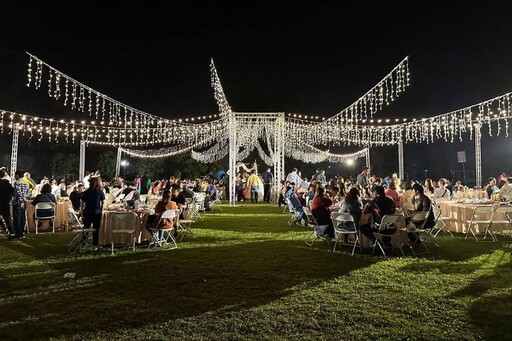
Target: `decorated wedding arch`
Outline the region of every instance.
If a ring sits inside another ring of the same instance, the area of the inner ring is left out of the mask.
[[[402,95],[410,84],[409,59],[405,58],[374,86],[345,109],[326,119],[319,120],[317,116],[278,112],[236,112],[230,107],[212,59],[210,64],[211,82],[215,99],[219,108],[219,113],[190,118],[165,118],[142,111],[122,103],[70,77],[33,55],[28,53],[27,86],[46,91],[49,96],[69,107],[81,118],[73,120],[28,115],[0,109],[2,124],[0,131],[11,133],[13,137],[11,160],[11,172],[16,171],[19,134],[32,138],[51,142],[80,143],[80,179],[85,175],[85,153],[87,144],[98,144],[117,147],[117,161],[116,174],[119,174],[122,153],[144,158],[161,158],[189,152],[195,160],[207,163],[219,160],[229,154],[229,169],[236,170],[244,159],[255,149],[265,164],[273,167],[275,179],[284,179],[284,156],[310,163],[329,162],[342,162],[366,156],[366,165],[370,163],[369,148],[386,145],[398,145],[399,175],[403,179],[403,143],[431,143],[436,140],[450,142],[468,135],[475,141],[476,171],[477,185],[481,185],[481,134],[484,126],[491,136],[504,132],[508,137],[509,121],[512,115],[511,92],[461,109],[421,119],[401,119],[392,123],[388,120],[374,119],[374,115]],[[349,154],[334,154],[329,152],[329,146],[360,146],[362,150]],[[230,205],[235,203],[235,171],[229,172]]]

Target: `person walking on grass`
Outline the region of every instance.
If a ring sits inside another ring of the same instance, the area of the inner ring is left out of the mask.
[[[249,191],[250,189],[250,194],[251,202],[258,202],[258,195],[260,187],[262,183],[260,177],[256,174],[256,170],[252,169],[251,174],[247,179],[247,187]]]

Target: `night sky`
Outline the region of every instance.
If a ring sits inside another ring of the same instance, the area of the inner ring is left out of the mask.
[[[273,2],[240,2],[232,6],[215,1],[205,5],[198,2],[150,4],[143,2],[131,7],[124,1],[114,5],[91,1],[59,6],[33,2],[17,2],[3,3],[0,36],[0,108],[35,115],[65,118],[62,103],[48,100],[45,90],[26,89],[27,50],[61,71],[101,92],[129,105],[156,115],[172,118],[189,117],[219,112],[210,87],[209,60],[213,57],[227,97],[234,111],[274,111],[331,116],[348,106],[373,86],[406,56],[410,57],[411,85],[404,95],[374,118],[429,117],[482,101],[512,91],[512,4],[505,2],[412,2],[383,1],[376,5],[371,2],[317,2],[302,6],[297,2],[286,5]],[[467,169],[474,169],[473,141],[468,136],[463,143],[410,144],[405,146],[406,172],[412,178],[423,178],[425,168],[432,177],[450,176],[450,170],[459,169],[455,151],[465,150],[468,158]],[[490,139],[483,130],[483,177],[495,176],[502,171],[512,172],[512,141],[503,137]],[[396,147],[372,148],[372,166],[381,176],[398,171]],[[3,136],[1,152],[9,154],[10,137]],[[342,165],[332,165],[334,172],[345,172]],[[349,152],[354,148],[346,148],[337,152]],[[354,168],[362,166],[361,160]]]

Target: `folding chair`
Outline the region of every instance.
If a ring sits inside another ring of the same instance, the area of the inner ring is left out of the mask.
[[[313,229],[313,232],[307,235],[305,242],[308,246],[312,246],[315,240],[319,239],[324,241],[329,244],[330,244],[330,239],[321,234],[321,228],[325,228],[327,226],[325,225],[319,225],[316,219],[313,215],[310,209],[306,207],[303,207],[304,214],[306,218],[307,226]]]
[[[454,236],[453,235],[451,231],[447,228],[446,221],[447,221],[451,220],[451,216],[443,216],[443,213],[441,207],[437,204],[432,203],[432,208],[434,216],[434,225],[437,230],[434,234],[433,232],[433,237],[437,237],[440,232],[443,231],[446,233],[449,233],[452,238]]]
[[[362,251],[361,246],[359,242],[359,233],[356,224],[352,215],[348,213],[332,212],[331,214],[331,218],[334,226],[335,242],[333,249],[333,253],[335,251],[341,236],[345,237],[346,236],[354,235],[355,240],[354,241],[352,251],[352,255],[354,254],[356,246],[359,245],[361,253]],[[339,243],[345,245],[346,245],[344,241]],[[347,245],[352,245],[351,243]]]
[[[74,254],[83,250],[89,249],[93,249],[93,238],[94,228],[84,229],[83,225],[73,208],[68,208],[68,213],[67,211],[71,229],[75,232],[78,233],[71,241],[68,245],[68,252]]]
[[[386,245],[384,242],[384,238],[390,238],[391,241],[395,238],[401,239],[401,226],[405,226],[405,217],[401,214],[389,214],[383,216],[380,223],[374,223],[378,230],[373,233],[375,237],[375,241],[372,250],[372,254],[374,254],[377,247],[378,247],[384,256],[387,257],[385,250],[387,248],[391,248],[391,251],[397,248],[401,251],[403,257],[404,255],[402,242],[398,248],[396,245],[391,242],[391,246]],[[396,225],[392,233],[389,232],[389,226],[392,224]]]
[[[497,206],[494,210],[491,222],[486,230],[484,237],[484,240],[488,232],[494,241],[498,241],[496,235],[491,231],[491,227],[495,224],[503,224],[508,226],[504,230],[510,231],[510,228],[512,224],[512,206]]]
[[[185,219],[180,219],[181,210],[176,219],[176,228],[179,230],[183,230],[183,233],[180,234],[180,242],[186,236],[184,235],[190,234],[193,238],[197,238],[197,237],[193,232],[191,228],[192,224],[196,221],[192,219],[194,215],[197,210],[197,206],[194,203],[190,205],[183,211],[183,218]]]
[[[114,255],[114,249],[115,245],[114,236],[118,236],[124,234],[130,236],[130,244],[124,243],[126,245],[131,245],[133,253],[135,251],[136,235],[137,228],[140,224],[140,220],[137,214],[133,212],[116,212],[108,215],[109,219],[108,223],[111,225],[110,235],[111,245],[111,254]]]
[[[410,221],[414,226],[414,228],[407,227],[402,229],[402,231],[406,231],[408,233],[412,233],[417,235],[417,236],[413,243],[409,243],[409,247],[414,256],[425,253],[430,254],[430,252],[426,244],[428,239],[428,236],[432,236],[431,232],[434,227],[429,228],[425,228],[425,224],[430,213],[429,211],[420,211],[416,212],[411,216]],[[413,249],[419,244],[422,245],[425,250],[424,252],[417,252]],[[426,233],[427,236],[425,240],[421,240],[421,233]]]
[[[37,203],[35,206],[35,210],[36,234],[38,234],[39,222],[41,220],[51,220],[52,224],[52,233],[55,233],[55,221],[56,207],[55,203],[51,202],[40,202],[42,203]],[[52,210],[52,215],[50,216],[40,216],[40,210]]]
[[[157,228],[161,234],[161,241],[164,245],[168,245],[170,239],[173,245],[170,249],[174,249],[178,247],[175,239],[173,234],[177,226],[177,216],[178,218],[181,210],[174,211],[176,210],[167,210],[162,213],[158,223]],[[160,227],[164,219],[169,219],[173,220],[173,227],[171,228]]]
[[[476,206],[473,210],[471,220],[466,221],[467,226],[466,229],[466,234],[465,239],[467,239],[470,231],[474,238],[477,243],[478,241],[477,237],[473,228],[474,225],[486,225],[486,234],[493,218],[494,210],[493,206]],[[489,218],[484,218],[482,217],[489,215]]]

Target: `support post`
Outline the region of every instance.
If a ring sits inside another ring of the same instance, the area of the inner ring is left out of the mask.
[[[398,145],[398,153],[399,171],[399,179],[404,180],[404,158],[403,141],[401,140],[399,140]]]
[[[120,176],[121,159],[122,157],[122,150],[121,146],[118,146],[117,153],[116,164],[115,177],[119,178]]]
[[[366,149],[366,168],[367,166],[369,170],[368,177],[369,177],[372,170],[371,167],[370,153],[370,149],[368,146]]]
[[[475,155],[476,171],[475,173],[476,177],[476,181],[475,185],[478,187],[482,187],[482,174],[481,153],[481,127],[478,123],[476,126],[475,124]]]
[[[280,185],[280,181],[284,179],[284,113],[280,113],[280,115],[275,119],[274,128],[274,188],[275,200],[278,200]]]
[[[236,157],[237,153],[236,128],[236,118],[234,112],[230,111],[229,113],[228,124],[229,148],[229,205],[234,208],[236,199],[235,195],[236,185]]]
[[[80,143],[80,151],[79,170],[79,180],[82,182],[85,176],[85,161],[86,143],[88,143],[84,140],[81,140]]]
[[[10,174],[12,178],[13,180],[14,178],[14,174],[17,170],[17,158],[18,154],[19,130],[19,124],[15,124],[12,131],[13,136],[12,141],[11,157],[10,170]]]

